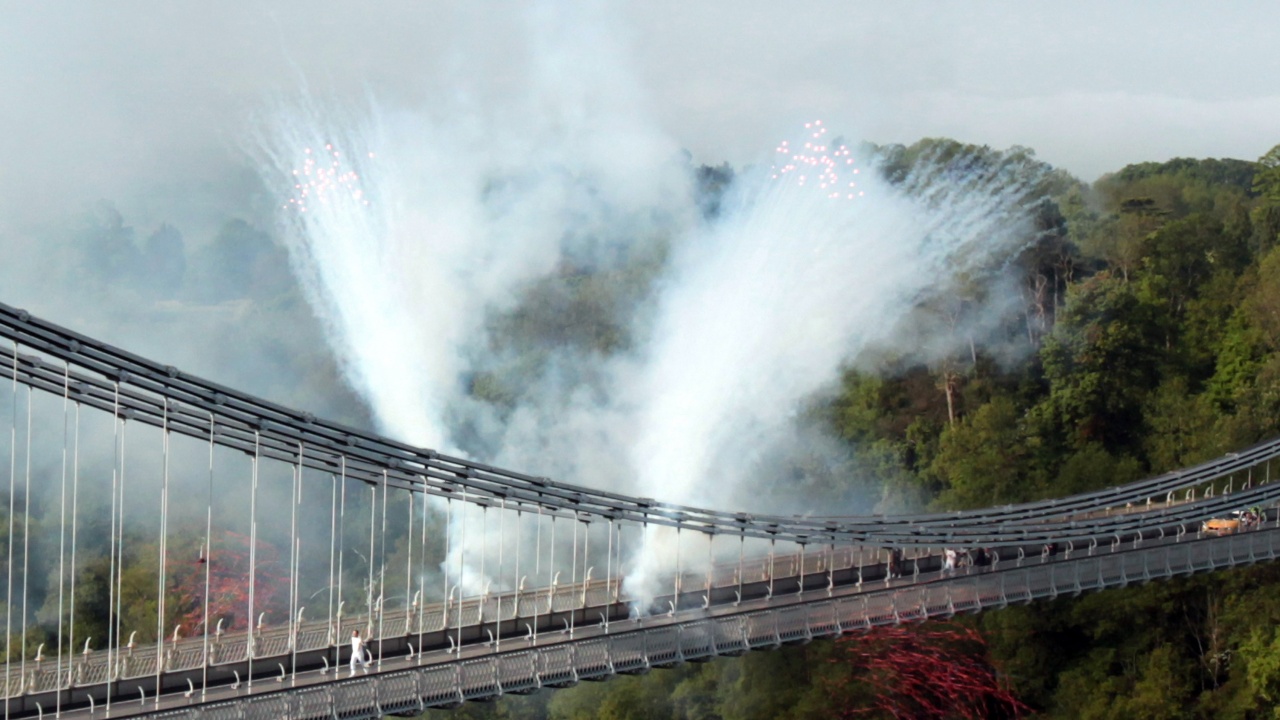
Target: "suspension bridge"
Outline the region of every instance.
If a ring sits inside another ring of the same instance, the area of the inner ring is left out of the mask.
[[[6,661],[1,677],[5,718],[377,718],[554,687],[869,629],[1272,560],[1280,543],[1280,483],[1271,482],[1280,439],[1158,477],[1072,497],[971,511],[895,516],[805,517],[738,513],[670,504],[557,482],[427,450],[321,419],[200,379],[0,304],[0,439],[4,600]],[[663,549],[660,578],[642,594],[626,581],[645,547]],[[360,632],[368,661],[352,663],[351,632]],[[1205,521],[1228,518],[1217,531],[1206,531]]]

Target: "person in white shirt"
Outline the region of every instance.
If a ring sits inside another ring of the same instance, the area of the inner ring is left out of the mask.
[[[349,664],[350,674],[354,675],[357,663],[361,663],[362,668],[367,668],[371,663],[371,658],[366,658],[366,650],[364,642],[360,635],[358,630],[353,630],[351,642],[351,655]]]

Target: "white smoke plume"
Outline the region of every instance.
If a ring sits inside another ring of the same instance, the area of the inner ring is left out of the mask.
[[[672,171],[678,148],[646,123],[632,82],[618,64],[612,35],[594,28],[597,20],[547,2],[527,14],[530,38],[524,94],[480,110],[463,96],[426,111],[389,111],[371,103],[353,118],[336,105],[308,99],[280,110],[262,142],[274,187],[292,188],[292,197],[282,201],[291,258],[315,307],[327,325],[350,381],[368,398],[382,430],[401,439],[431,447],[454,448],[445,419],[451,399],[458,397],[467,354],[481,338],[486,312],[509,306],[524,282],[550,272],[574,231],[590,232],[603,209],[648,208],[684,191],[682,178]]]
[[[636,385],[641,431],[632,452],[641,487],[672,502],[715,504],[721,491],[711,472],[739,478],[756,460],[755,451],[793,418],[798,403],[833,379],[842,363],[873,343],[882,343],[923,294],[958,275],[1010,255],[1026,237],[1026,218],[1020,215],[1032,178],[1018,178],[1001,171],[965,171],[943,178],[930,160],[901,186],[888,184],[872,166],[858,169],[852,164],[833,181],[822,183],[813,171],[805,182],[773,171],[758,171],[744,180],[720,222],[683,244],[673,260],[656,327]]]
[[[529,14],[527,94],[480,108],[463,99],[426,111],[388,110],[371,101],[353,119],[334,105],[308,99],[280,112],[263,145],[275,186],[293,190],[280,204],[289,225],[290,255],[352,383],[367,398],[382,431],[407,441],[457,452],[461,425],[482,436],[495,461],[572,482],[624,489],[668,502],[724,507],[741,481],[760,471],[768,449],[787,433],[801,405],[834,380],[842,364],[868,346],[891,344],[889,334],[922,296],[959,273],[1011,253],[1027,230],[1018,212],[1033,180],[962,158],[923,159],[904,182],[886,182],[872,157],[857,157],[814,122],[795,143],[778,146],[775,167],[747,172],[726,198],[716,221],[688,222],[693,205],[674,145],[644,114],[644,103],[603,21],[573,24],[574,14],[547,5]],[[635,226],[662,214],[674,236],[651,316],[633,317],[634,348],[612,356],[560,352],[524,390],[516,407],[494,414],[469,397],[468,377],[492,363],[487,321],[515,307],[520,291],[573,257],[646,234]],[[663,533],[653,533],[637,555],[629,590],[650,598],[673,558]],[[484,563],[469,556],[461,587],[470,592],[491,584],[470,567]],[[455,548],[444,569],[462,566]]]
[[[901,185],[885,181],[872,158],[856,158],[849,147],[829,144],[820,123],[811,123],[803,139],[777,148],[780,159],[771,170],[759,169],[742,180],[720,221],[683,244],[673,258],[652,339],[633,386],[638,431],[629,455],[641,493],[681,504],[722,507],[741,480],[752,476],[775,440],[786,433],[802,403],[835,379],[842,364],[873,344],[886,345],[893,330],[923,295],[957,275],[1011,256],[1026,239],[1025,202],[1036,177],[1018,177],[1015,167],[986,167],[970,158],[924,159]],[[671,532],[653,531],[631,577],[631,590],[642,598],[652,596],[656,576],[670,567]]]
[[[262,134],[260,146],[269,185],[280,189],[284,234],[296,273],[329,334],[347,378],[369,403],[381,432],[420,445],[460,453],[455,414],[467,412],[469,358],[486,352],[485,318],[511,307],[529,281],[549,274],[565,256],[593,254],[613,236],[609,224],[660,207],[691,206],[677,146],[647,121],[642,102],[620,59],[616,33],[590,8],[543,2],[526,13],[528,43],[520,92],[478,107],[466,92],[426,110],[389,110],[370,100],[359,113],[313,97],[283,104]],[[469,571],[460,583],[469,592],[489,583]],[[460,568],[455,548],[444,568]]]

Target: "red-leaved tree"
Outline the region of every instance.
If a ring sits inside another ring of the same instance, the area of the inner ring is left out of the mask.
[[[189,636],[203,632],[206,567],[208,571],[210,632],[222,618],[224,630],[244,630],[253,619],[248,617],[250,554],[250,538],[241,534],[228,531],[214,541],[211,552],[201,552],[197,557],[171,558],[167,567],[172,581],[180,615],[178,619],[182,635]],[[258,541],[254,561],[254,614],[267,613],[267,619],[287,618],[288,567],[275,546]]]

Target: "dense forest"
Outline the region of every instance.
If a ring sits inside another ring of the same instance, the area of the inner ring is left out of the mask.
[[[1019,276],[1020,302],[976,336],[964,314],[983,308],[982,283],[946,289],[921,301],[913,319],[919,331],[952,332],[950,351],[927,358],[899,350],[849,364],[836,397],[809,410],[855,450],[851,484],[875,477],[883,510],[923,503],[936,508],[968,508],[1071,494],[1175,469],[1280,433],[1280,146],[1257,161],[1185,159],[1130,165],[1089,185],[1038,163],[1022,148],[999,152],[943,140],[926,140],[909,147],[880,148],[891,180],[923,156],[1032,168],[1043,189],[1028,242],[1013,263]],[[668,718],[743,720],[760,718],[1036,716],[1070,718],[1261,718],[1280,713],[1280,567],[1261,566],[991,612],[949,624],[759,653],[453,711],[460,716],[505,718]],[[986,699],[960,693],[950,674],[975,662],[985,668],[991,680]],[[718,192],[733,179],[731,167],[700,168],[704,212],[716,212]]]
[[[814,497],[872,493],[881,512],[907,507],[968,508],[1065,495],[1133,480],[1217,456],[1280,432],[1280,145],[1257,161],[1180,159],[1128,166],[1089,185],[1040,162],[1024,147],[1001,151],[932,138],[911,146],[876,147],[887,180],[898,183],[925,159],[958,172],[997,167],[1035,182],[1033,218],[1016,256],[918,299],[898,336],[930,337],[930,353],[886,346],[850,359],[835,391],[809,403],[801,421],[823,429],[847,447],[849,460],[836,468],[801,468],[786,476]],[[1267,565],[991,612],[970,618],[687,666],[452,711],[455,717],[745,720],[759,718],[1039,716],[1069,718],[1280,717],[1280,567]],[[368,424],[366,412],[343,384],[290,273],[285,253],[269,232],[246,220],[228,220],[211,240],[188,252],[181,232],[167,224],[141,236],[108,204],[84,214],[55,261],[91,294],[127,292],[153,322],[187,323],[193,306],[225,315],[236,330],[204,337],[205,364],[191,370],[356,424]],[[483,368],[471,379],[474,399],[495,406],[516,403],[520,374],[534,372],[539,345],[579,345],[593,352],[620,352],[630,343],[620,307],[642,303],[664,260],[660,242],[609,267],[562,267],[560,274],[528,289],[521,307],[491,321],[500,356],[525,358],[519,364]],[[736,171],[726,166],[693,168],[702,215],[715,216]],[[1005,277],[1000,304],[992,299],[995,276]],[[143,341],[130,347],[155,355]]]

